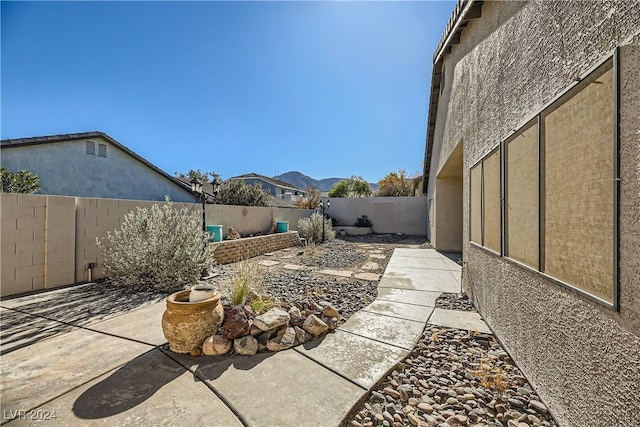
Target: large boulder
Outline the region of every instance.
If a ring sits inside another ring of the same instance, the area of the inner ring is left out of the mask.
[[[296,333],[293,327],[287,327],[284,333],[280,336],[275,339],[269,340],[267,344],[267,348],[271,351],[279,351],[287,349],[293,347],[295,343],[296,337]]]
[[[250,335],[248,335],[241,338],[236,338],[233,342],[234,351],[240,355],[254,355],[258,350],[258,342],[256,338]]]
[[[202,351],[204,355],[210,356],[214,356],[227,354],[231,349],[232,345],[232,341],[220,335],[215,335],[210,337],[205,340],[202,346]]]

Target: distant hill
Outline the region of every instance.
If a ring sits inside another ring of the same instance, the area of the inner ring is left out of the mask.
[[[348,179],[346,178],[328,178],[317,180],[297,171],[291,171],[280,175],[274,176],[273,178],[287,182],[302,189],[312,186],[316,186],[320,192],[327,192],[332,188],[334,184],[343,179]],[[374,183],[370,183],[372,190],[377,191],[378,185]]]

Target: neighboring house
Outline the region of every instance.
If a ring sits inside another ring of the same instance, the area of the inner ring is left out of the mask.
[[[39,176],[41,188],[37,194],[120,199],[151,200],[163,201],[167,195],[174,202],[193,202],[194,198],[189,187],[152,164],[106,134],[101,132],[82,133],[15,139],[7,139],[0,141],[2,166],[10,171],[27,170]]]
[[[282,200],[295,202],[300,198],[306,196],[306,192],[303,190],[289,183],[276,179],[253,173],[246,174],[229,178],[229,180],[242,180],[248,185],[252,185],[257,182],[261,185],[263,189],[268,190],[274,198]]]
[[[595,2],[501,2],[459,1],[434,55],[424,169],[425,187],[428,200],[430,240],[437,250],[463,251],[463,286],[481,313],[550,408],[561,425],[640,425],[640,276],[640,142],[637,135],[640,128],[640,5],[637,1]]]

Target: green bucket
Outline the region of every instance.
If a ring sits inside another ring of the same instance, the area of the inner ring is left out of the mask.
[[[210,226],[206,226],[207,232],[209,233],[210,237],[209,241],[212,242],[221,242],[222,240],[223,226],[221,225],[208,225]]]
[[[284,233],[289,231],[289,222],[287,221],[277,221],[276,224],[276,232],[279,233]]]

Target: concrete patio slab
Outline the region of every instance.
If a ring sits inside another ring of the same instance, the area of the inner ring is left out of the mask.
[[[479,314],[475,312],[468,312],[453,310],[449,310],[436,308],[430,318],[428,323],[436,325],[485,333],[492,333],[491,331]]]
[[[59,298],[61,294],[67,294],[70,290],[79,291],[79,292],[86,287],[95,286],[95,282],[81,285],[53,290],[47,290],[46,292],[14,298],[6,299],[2,299],[0,302],[0,307],[11,308],[16,308],[25,305],[40,303],[56,298]]]
[[[2,388],[0,392],[0,405],[2,410],[26,410],[34,408],[72,389],[105,373],[150,350],[150,346],[95,332],[79,329],[31,345],[4,355],[0,359],[0,372],[2,380]]]
[[[362,310],[366,312],[380,314],[413,321],[425,323],[433,311],[433,307],[428,307],[403,303],[386,301],[376,299],[375,301],[362,309]]]
[[[12,310],[8,309],[3,309],[0,313],[0,354],[5,354],[18,349],[52,337],[58,335],[79,329],[73,326]]]
[[[435,307],[435,301],[441,294],[441,292],[418,291],[406,289],[401,289],[386,287],[379,287],[377,300],[387,301],[391,301],[424,306]]]
[[[432,270],[409,268],[403,268],[391,269],[387,268],[384,275],[379,284],[379,287],[386,287],[406,289],[435,292],[460,292],[460,284],[454,277],[451,271],[447,270]]]
[[[449,269],[443,258],[445,257],[437,258],[425,258],[403,257],[399,257],[393,256],[387,265],[387,269],[400,269],[406,267],[412,268],[445,270]]]
[[[198,377],[205,381],[233,406],[234,410],[242,415],[246,426],[334,426],[339,425],[355,403],[364,395],[366,391],[306,357],[294,350],[287,350],[276,353],[261,353],[250,357],[238,356],[225,356],[216,358],[181,356],[175,355],[180,362],[194,371]]]
[[[162,330],[162,316],[166,308],[166,303],[163,301],[144,308],[138,309],[108,320],[87,326],[87,329],[93,330],[137,341],[154,346],[163,344],[167,342]]]
[[[299,352],[367,389],[373,387],[390,369],[407,356],[408,350],[381,343],[362,336],[342,331],[337,329],[334,334],[330,334],[320,341],[313,341],[294,348]]]
[[[351,277],[353,273],[352,271],[342,270],[319,270],[321,271],[317,271],[322,274],[341,277],[345,277],[347,278]]]
[[[82,286],[75,286],[38,295],[38,298],[26,297],[8,301],[12,303],[5,307],[19,309],[20,311],[53,320],[78,326],[83,326],[113,318],[131,311],[145,307],[165,299],[159,296],[151,300],[149,295],[126,293],[115,287],[108,287],[101,284],[92,283]]]
[[[423,258],[440,258],[442,255],[434,249],[424,249],[402,248],[395,248],[394,251],[394,255],[398,257]]]
[[[56,413],[56,419],[45,424],[72,426],[109,425],[113,426],[126,425],[172,426],[176,425],[195,426],[242,426],[242,424],[223,402],[201,382],[194,380],[193,374],[158,350],[154,349],[82,386],[67,393],[43,405],[39,409]],[[33,425],[33,421],[17,419],[10,425]],[[150,368],[154,369],[153,374],[149,374]]]
[[[459,264],[455,261],[445,256],[442,259],[445,264],[449,270],[454,271],[460,272],[462,268],[460,264]]]
[[[373,273],[358,273],[354,275],[354,278],[367,281],[375,281],[379,280],[380,276],[379,274]]]
[[[359,311],[351,316],[339,329],[409,350],[413,349],[425,326],[424,322],[419,322],[392,317],[363,311]]]

